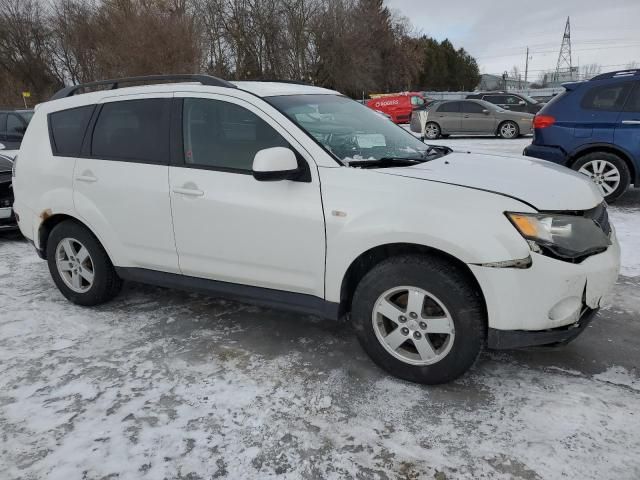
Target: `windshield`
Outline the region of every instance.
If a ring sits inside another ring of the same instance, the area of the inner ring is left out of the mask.
[[[266,100],[286,115],[320,143],[324,148],[343,163],[348,165],[353,162],[407,160],[411,159],[423,161],[429,159],[435,154],[435,150],[422,142],[404,129],[369,108],[341,95],[296,95],[267,97]],[[442,156],[442,152],[437,155]]]

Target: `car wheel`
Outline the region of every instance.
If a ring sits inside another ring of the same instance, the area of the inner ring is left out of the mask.
[[[379,264],[366,274],[357,287],[352,302],[352,321],[361,345],[377,365],[399,378],[425,384],[439,384],[452,381],[467,371],[474,363],[482,349],[486,335],[486,315],[479,291],[468,278],[468,273],[455,264],[436,257],[406,255],[391,258]]]
[[[433,140],[433,139],[437,139],[440,135],[441,134],[441,130],[438,124],[434,122],[428,122],[425,126],[425,138]]]
[[[47,241],[47,258],[49,270],[56,285],[63,295],[72,302],[84,306],[91,306],[101,304],[115,297],[120,290],[122,283],[105,251],[97,239],[88,229],[74,221],[67,220],[54,227]]]
[[[629,186],[630,182],[630,173],[627,165],[622,158],[612,153],[604,152],[593,152],[578,159],[572,166],[573,169],[589,177],[596,185],[607,202],[613,202],[623,194]]]
[[[502,138],[509,139],[517,138],[520,133],[517,123],[510,121],[505,121],[500,125],[498,130],[499,134]]]

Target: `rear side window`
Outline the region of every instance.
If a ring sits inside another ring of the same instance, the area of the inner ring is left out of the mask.
[[[582,100],[581,107],[585,109],[608,111],[618,111],[622,110],[633,83],[627,82],[593,87],[587,91]]]
[[[637,83],[634,88],[625,105],[624,111],[629,112],[636,112],[640,113],[640,83]]]
[[[170,99],[141,99],[105,103],[102,107],[94,128],[91,149],[91,156],[99,158],[147,163],[168,164],[169,158],[169,123]]]
[[[54,155],[63,156],[80,156],[83,139],[86,129],[94,109],[94,105],[87,106],[54,112],[49,115],[49,121],[52,144],[52,149]]]
[[[185,164],[210,168],[243,172],[251,172],[255,155],[260,150],[278,146],[290,148],[288,142],[266,122],[250,111],[236,104],[215,100],[192,98],[185,98],[183,110],[183,140]]]
[[[440,112],[456,112],[454,113],[460,112],[460,103],[462,102],[448,102],[443,104],[439,107],[437,111]]]
[[[488,95],[483,97],[483,100],[487,101],[494,104],[506,104],[507,96],[503,95]]]

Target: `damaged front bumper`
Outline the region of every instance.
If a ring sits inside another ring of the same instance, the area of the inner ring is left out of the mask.
[[[612,244],[605,252],[589,257],[579,263],[564,262],[541,254],[531,253],[531,264],[524,268],[498,268],[481,265],[469,265],[480,285],[487,305],[489,334],[488,338],[489,348],[513,348],[531,345],[541,345],[569,341],[580,333],[600,307],[604,296],[610,291],[617,279],[620,267],[620,247],[613,229],[610,236]]]

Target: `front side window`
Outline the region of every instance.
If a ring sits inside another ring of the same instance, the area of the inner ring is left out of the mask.
[[[506,104],[509,105],[518,105],[520,101],[521,100],[517,97],[513,96],[507,96],[506,99]]]
[[[587,91],[581,103],[582,108],[595,110],[612,111],[620,111],[623,107],[632,85],[631,81],[625,83],[617,83],[612,85],[608,85],[593,87]]]
[[[282,112],[311,136],[337,159],[349,165],[360,162],[393,162],[416,159],[423,161],[430,148],[404,129],[387,120],[373,110],[343,96],[337,95],[310,94],[267,97],[265,99]]]
[[[185,98],[183,109],[183,143],[185,164],[234,171],[252,172],[253,161],[256,153],[263,149],[275,147],[290,148],[288,142],[266,122],[250,111],[236,104],[215,100],[196,98]]]
[[[132,100],[112,102],[104,104],[94,128],[91,150],[92,156],[100,158],[147,163],[168,164],[169,158],[169,121],[170,99],[150,99]]]
[[[54,112],[49,115],[50,128],[52,139],[52,149],[55,155],[80,157],[83,138],[91,116],[94,109],[94,105],[86,106]]]
[[[421,98],[417,96],[412,96],[411,99],[411,104],[414,106],[421,106],[425,104],[425,101]]]
[[[484,107],[477,103],[473,102],[464,102],[462,106],[462,112],[465,113],[483,113]]]

